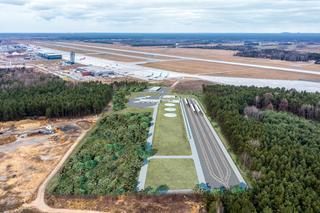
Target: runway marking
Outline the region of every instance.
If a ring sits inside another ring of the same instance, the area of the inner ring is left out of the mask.
[[[210,163],[209,165],[208,162],[208,156],[207,156],[205,151],[204,153],[204,148],[202,144],[199,144],[203,154],[204,154],[204,157],[206,161],[207,166],[210,167],[209,169],[211,172],[210,168],[212,168]],[[188,115],[190,118],[191,123],[195,126],[196,126],[193,119],[191,117],[189,113]],[[198,128],[196,132],[195,130],[195,134],[194,134],[198,140],[199,141]],[[218,176],[217,177],[213,171],[213,174],[218,180],[220,182],[222,181]]]
[[[201,121],[200,123],[204,129],[208,130],[206,131],[209,137],[212,141],[212,143],[216,150],[218,150],[218,154],[221,160],[223,165],[224,165],[226,172],[226,176],[224,178],[225,182],[229,182],[231,175],[231,170],[228,163],[227,162],[225,156],[223,155],[221,150],[217,143],[217,142],[208,125],[203,118],[198,116],[200,121]]]
[[[225,185],[224,181],[219,177],[215,174],[214,169],[212,167],[212,162],[211,164],[208,156],[206,151],[203,145],[204,144],[199,143],[200,147],[202,151],[205,162],[209,171],[209,176],[210,176],[217,181],[223,185]],[[187,114],[187,118],[188,116],[190,120],[193,125],[197,128],[198,128],[193,119],[191,115],[190,114],[190,110],[187,106],[186,108],[188,113]],[[196,134],[195,135],[199,142],[200,141],[202,140],[199,140],[198,132],[200,131],[195,131]]]
[[[195,101],[198,105],[203,113],[203,116],[197,116],[201,122],[202,126],[203,127],[207,130],[206,132],[212,140],[213,144],[214,145],[216,150],[220,150],[218,151],[218,155],[219,155],[223,165],[225,166],[226,170],[226,175],[225,180],[228,184],[231,177],[231,166],[223,153],[223,152],[218,144],[217,138],[215,136],[212,131],[212,130],[209,125],[212,125],[208,123],[204,116],[206,116],[204,112],[205,112],[201,104],[197,103],[199,102],[195,100]],[[223,159],[225,160],[222,160]]]
[[[222,170],[222,166],[226,166],[224,162],[220,152],[219,149],[217,149],[214,142],[212,141],[211,140],[210,135],[206,132],[202,132],[201,130],[201,134],[206,134],[206,140],[204,140],[204,142],[210,151],[210,153],[212,153],[213,154],[209,156],[214,156],[215,161],[217,164],[218,171],[220,174],[222,180],[225,186],[227,187],[229,186],[228,181],[226,181],[228,175],[227,168],[226,171],[226,175]],[[200,127],[201,126],[203,129],[203,126],[199,117],[200,116],[194,116]],[[217,158],[215,154],[216,154],[221,158],[219,159]],[[212,144],[214,147],[214,148],[211,146]],[[215,147],[215,151],[214,149]]]
[[[150,58],[141,56],[127,55],[119,53],[108,52],[107,50],[104,51],[91,49],[89,51],[93,52],[97,54],[107,54],[112,55],[125,57],[139,59],[148,60],[157,61],[161,61],[160,59]],[[47,46],[48,46],[52,45],[53,46],[65,48],[69,48],[71,49],[84,51],[88,51],[88,49],[82,48],[78,46],[70,45],[64,45],[53,43],[49,43]],[[39,44],[45,46],[47,45],[41,43]],[[35,42],[38,43],[40,42]]]
[[[219,162],[217,158],[214,154],[215,153],[211,146],[210,147],[210,142],[208,141],[208,137],[200,130],[201,131],[197,131],[201,138],[203,143],[201,143],[199,144],[207,149],[204,150],[209,150],[211,154],[212,155],[209,155],[214,161],[216,165],[217,170],[219,174],[221,180],[222,179],[223,181],[223,177],[224,175],[222,169],[220,167]],[[195,115],[193,118],[197,126],[195,127],[199,130],[199,128],[201,125]]]
[[[176,59],[180,59],[191,60],[208,62],[215,63],[231,65],[234,65],[246,67],[251,67],[265,69],[269,69],[288,72],[292,72],[309,74],[320,75],[319,71],[308,70],[302,69],[297,69],[285,67],[272,66],[253,64],[236,62],[219,60],[211,59],[207,59],[194,57],[171,55],[164,54],[151,52],[144,51],[130,50],[126,49],[114,48],[98,46],[75,43],[71,45],[77,46],[107,50],[117,51],[127,53],[136,53],[140,54],[156,56],[172,58]],[[62,42],[55,42],[58,43],[63,44],[70,45],[70,43]]]

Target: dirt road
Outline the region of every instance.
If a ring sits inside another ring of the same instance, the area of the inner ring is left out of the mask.
[[[35,200],[29,204],[26,204],[22,207],[27,208],[35,208],[40,210],[41,211],[51,213],[62,213],[60,212],[69,213],[85,213],[83,212],[90,213],[97,213],[98,211],[79,210],[67,209],[57,209],[49,207],[45,202],[45,191],[47,186],[49,182],[56,174],[62,167],[64,163],[72,153],[73,151],[84,137],[89,130],[88,130],[84,132],[83,132],[76,141],[70,148],[66,153],[61,160],[50,174],[46,179],[40,186],[38,190],[37,196]]]

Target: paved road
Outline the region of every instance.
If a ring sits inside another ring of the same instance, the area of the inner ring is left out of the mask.
[[[52,43],[48,44],[54,46],[59,47],[66,48],[70,48],[74,50],[78,50],[92,52],[95,54],[103,54],[119,56],[124,57],[137,59],[146,60],[149,62],[152,61],[156,62],[158,61],[162,61],[162,60],[154,58],[139,56],[124,54],[111,52],[107,50],[96,50],[102,48],[97,48],[93,47],[91,47],[96,49],[92,49],[88,50],[87,48],[80,47],[77,45],[68,44],[64,43],[62,44]],[[93,55],[92,54],[92,53],[88,54],[87,55]],[[42,44],[44,43],[40,43],[40,45]],[[84,52],[85,56],[86,54]],[[121,52],[123,51],[118,51]],[[39,44],[38,42],[37,44]]]
[[[210,127],[205,119],[204,115],[199,115],[195,113],[183,102],[186,110],[186,114],[191,128],[193,138],[196,145],[197,151],[199,156],[205,179],[206,183],[208,183],[210,187],[217,188],[223,186],[227,188],[232,186],[239,185],[240,181],[235,172],[224,153],[220,147]]]
[[[103,50],[119,51],[124,53],[124,55],[124,56],[128,56],[125,53],[133,53],[144,54],[152,56],[158,56],[176,59],[180,59],[198,61],[217,63],[224,64],[242,66],[246,67],[250,67],[266,69],[270,69],[289,72],[296,72],[300,73],[311,74],[320,75],[320,70],[316,71],[311,70],[299,69],[281,67],[273,66],[260,65],[256,64],[243,63],[228,61],[220,60],[206,59],[194,57],[171,55],[141,51],[123,49],[115,48],[104,47],[94,46],[85,44],[73,43],[61,42],[57,42],[53,45],[60,45],[64,47],[70,47],[74,48],[77,47],[77,48],[81,47],[85,49],[85,50],[89,50],[84,48],[93,48]]]
[[[159,104],[157,104],[157,105],[153,107],[153,114],[150,129],[149,127],[149,131],[147,141],[147,150],[149,150],[149,152],[152,148],[153,138],[154,136],[155,124],[157,117]],[[147,176],[148,163],[148,159],[145,159],[143,164],[140,170],[137,183],[137,188],[136,186],[137,191],[140,191],[144,189],[145,184]]]

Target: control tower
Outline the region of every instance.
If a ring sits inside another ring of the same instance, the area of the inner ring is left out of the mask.
[[[71,64],[75,64],[75,52],[72,51],[70,54],[70,62]]]

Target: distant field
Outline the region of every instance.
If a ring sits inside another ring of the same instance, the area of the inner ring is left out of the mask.
[[[172,59],[172,58],[161,56],[155,56],[145,53],[132,53],[124,52],[120,50],[116,50],[102,49],[101,48],[99,45],[97,46],[85,43],[78,44],[76,43],[65,43],[52,42],[48,43],[45,43],[45,45],[49,45],[53,47],[58,48],[74,49],[75,51],[79,51],[79,49],[84,49],[89,51],[90,52],[103,52],[107,54],[122,54],[125,56],[120,56],[118,57],[123,57],[127,56],[129,58],[135,59],[139,61],[143,60],[143,58],[148,59],[158,59],[165,60]],[[136,57],[141,57],[141,59],[137,58],[133,58]]]
[[[241,66],[222,64],[217,63],[196,61],[188,60],[184,60],[180,61],[172,61],[154,62],[143,64],[143,66],[168,70],[177,72],[181,72],[191,74],[201,74],[217,76],[237,77],[256,78],[276,79],[295,80],[320,80],[320,75],[305,74],[301,73],[280,71],[275,70]]]
[[[234,56],[235,51],[223,50],[196,49],[186,48],[175,48],[153,47],[134,47],[125,45],[115,44],[103,44],[89,43],[77,42],[77,44],[82,44],[94,46],[113,48],[119,49],[140,51],[156,53],[165,54],[175,56],[183,56],[200,58],[205,59],[225,60],[234,62],[245,63],[261,65],[270,66],[277,66],[296,69],[305,69],[319,71],[320,73],[320,66],[314,64],[310,62],[294,62],[277,60],[273,60],[265,59],[240,57]]]
[[[207,62],[192,60],[175,60],[176,56],[191,57],[202,59],[218,60],[232,62],[266,66],[271,66],[295,69],[318,71],[320,72],[320,65],[313,64],[313,62],[295,62],[257,58],[238,57],[234,55],[235,51],[223,50],[180,48],[150,47],[134,47],[126,45],[116,44],[107,44],[80,42],[66,42],[62,43],[56,42],[47,42],[49,43],[39,42],[44,46],[61,50],[68,51],[74,50],[79,53],[87,54],[94,57],[123,62],[140,62],[155,61],[144,64],[140,64],[143,66],[179,72],[194,74],[233,77],[258,78],[288,80],[320,80],[320,75],[308,74],[293,72],[287,72],[270,69],[249,67],[236,65],[231,65],[211,62]],[[149,53],[169,55],[173,57],[159,56],[154,56]],[[56,45],[65,45],[65,47],[54,46]],[[125,52],[128,51],[139,51],[137,52]],[[105,48],[112,48],[112,50],[108,49],[102,49]]]
[[[164,116],[166,107],[164,102],[162,101],[159,106],[154,136],[153,148],[157,150],[157,155],[191,155],[191,151],[189,143],[186,137],[185,129],[179,104],[176,104],[176,110],[177,117],[173,118],[169,118]]]
[[[110,60],[125,62],[133,62],[144,61],[141,59],[139,59],[122,56],[114,55],[106,53],[98,53],[92,50],[81,50],[70,47],[60,47],[46,43],[41,43],[41,46],[53,49],[55,49],[68,52],[74,51],[75,53],[82,54],[94,57]]]
[[[156,188],[162,185],[167,185],[171,189],[193,189],[198,182],[193,160],[191,159],[154,159],[150,160],[148,168],[146,184],[145,185],[146,187],[150,186]]]

